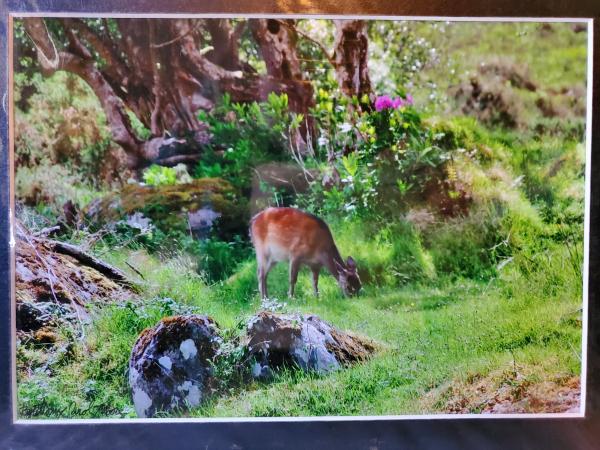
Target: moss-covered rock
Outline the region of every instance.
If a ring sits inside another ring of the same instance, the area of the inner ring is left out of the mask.
[[[209,316],[188,315],[163,318],[155,327],[144,330],[140,335],[132,350],[130,358],[128,380],[136,413],[140,418],[152,417],[158,412],[166,412],[200,405],[210,393],[210,389],[213,379],[212,363],[220,343],[216,324]]]
[[[323,374],[369,359],[377,349],[376,344],[367,338],[339,330],[315,315],[301,315],[295,314],[289,315],[277,314],[266,311],[262,311],[249,320],[247,327],[247,344],[249,352],[256,359],[251,372],[255,378],[267,378],[276,368],[296,366],[306,372],[314,372]]]
[[[111,193],[101,199],[92,202],[84,209],[84,213],[89,219],[99,223],[118,220],[138,212],[151,219],[154,225],[166,232],[174,230],[187,231],[194,222],[189,215],[193,215],[199,211],[212,211],[207,216],[215,221],[217,233],[225,236],[247,227],[248,217],[247,201],[239,195],[231,184],[221,178],[204,178],[194,180],[190,183],[162,186],[148,186],[136,184],[127,185],[121,191]]]
[[[88,319],[87,304],[102,304],[135,298],[136,288],[119,269],[113,267],[72,245],[29,234],[23,226],[19,225],[16,234],[15,274],[16,320],[18,336],[29,332],[28,338],[32,337],[31,333],[49,329],[64,321],[76,323]],[[36,340],[50,342],[51,336],[42,333],[38,336],[33,336]]]

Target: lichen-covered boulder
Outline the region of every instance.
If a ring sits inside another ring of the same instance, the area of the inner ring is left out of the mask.
[[[180,230],[187,233],[191,229],[195,231],[195,225],[200,226],[202,233],[214,226],[220,236],[227,236],[246,229],[248,220],[248,210],[246,201],[229,182],[220,178],[193,179],[190,183],[159,186],[150,186],[138,184],[125,185],[121,191],[109,193],[104,197],[93,201],[85,207],[83,213],[87,218],[95,223],[103,223],[125,219],[139,212],[146,218],[151,220],[152,225],[164,231]]]
[[[305,371],[313,371],[323,374],[358,361],[366,360],[375,350],[374,343],[364,338],[345,332],[341,331],[314,315],[284,315],[263,311],[249,320],[247,328],[247,344],[249,352],[254,355],[255,363],[252,369],[252,375],[256,378],[264,378],[269,376],[273,370],[285,366],[296,366]]]
[[[212,379],[211,363],[219,346],[220,340],[215,322],[207,316],[188,315],[164,318],[157,325],[142,332],[132,350],[129,365],[129,383],[136,412],[139,417],[153,417],[157,412],[198,406],[209,393]]]

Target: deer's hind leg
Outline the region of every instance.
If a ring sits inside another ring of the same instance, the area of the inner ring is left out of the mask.
[[[266,257],[266,261],[260,262],[259,260],[258,266],[257,273],[259,284],[259,291],[262,299],[267,299],[268,297],[267,278],[270,271],[276,263],[276,261],[273,261]]]

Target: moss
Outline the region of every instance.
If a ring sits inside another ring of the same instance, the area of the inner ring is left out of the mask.
[[[98,202],[90,204],[84,211],[88,217],[101,222],[120,219],[136,212],[141,212],[152,220],[154,225],[166,232],[175,229],[179,229],[183,231],[187,229],[186,213],[196,211],[204,207],[209,207],[222,215],[219,221],[219,232],[226,233],[246,227],[247,221],[247,201],[241,198],[230,183],[220,178],[204,178],[194,180],[190,183],[165,186],[147,186],[135,184],[127,185],[119,192],[115,192],[106,196]]]

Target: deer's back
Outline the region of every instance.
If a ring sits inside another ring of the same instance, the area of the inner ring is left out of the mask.
[[[320,263],[325,254],[335,247],[331,233],[326,223],[317,217],[294,208],[267,208],[252,219],[250,230],[253,243],[258,255],[259,252],[276,261],[288,260],[292,258],[299,258],[306,262]]]

